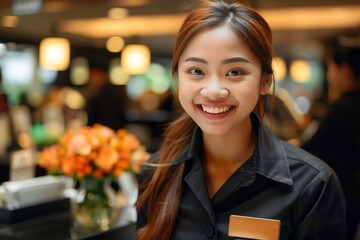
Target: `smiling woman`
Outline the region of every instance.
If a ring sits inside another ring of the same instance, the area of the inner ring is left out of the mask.
[[[276,138],[261,120],[263,112],[259,97],[268,93],[272,80],[273,71],[271,65],[273,56],[271,28],[260,15],[249,7],[236,3],[228,3],[222,0],[202,1],[199,6],[188,15],[178,33],[175,44],[172,69],[174,78],[178,81],[178,97],[185,112],[167,128],[164,141],[159,152],[154,154],[140,177],[140,195],[137,203],[138,217],[138,239],[232,239],[239,238],[270,239],[258,231],[261,217],[281,224],[280,228],[272,228],[271,235],[282,239],[306,240],[311,239],[345,239],[344,200],[339,182],[333,170],[320,160],[307,153]],[[230,216],[243,215],[254,220],[247,232],[237,231],[243,227],[241,223],[234,224],[236,229],[229,229]]]
[[[241,37],[233,30],[228,27],[220,26],[199,32],[196,37],[191,40],[179,59],[178,75],[179,83],[179,96],[180,102],[185,110],[203,131],[204,134],[219,134],[224,135],[233,134],[238,135],[236,129],[242,129],[244,124],[238,124],[245,121],[258,103],[259,93],[266,94],[271,84],[271,75],[265,75],[261,76],[261,62],[251,50],[247,42],[243,41]],[[213,46],[216,46],[216,51],[209,51]],[[246,125],[247,132],[250,136],[250,129]],[[243,160],[247,160],[247,155]]]

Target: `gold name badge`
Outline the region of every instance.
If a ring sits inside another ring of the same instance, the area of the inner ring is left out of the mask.
[[[271,219],[259,218],[244,216],[231,215],[229,223],[228,235],[231,237],[238,237],[251,239],[266,240],[279,240],[281,223],[280,220]]]

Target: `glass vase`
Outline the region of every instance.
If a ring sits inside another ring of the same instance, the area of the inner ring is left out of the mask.
[[[123,172],[118,178],[118,183],[126,201],[126,206],[128,213],[128,220],[132,221],[136,221],[137,215],[135,206],[138,196],[138,185],[136,177],[134,173],[132,172]]]
[[[116,200],[116,194],[114,190],[111,186],[111,182],[110,179],[104,179],[86,178],[82,180],[81,179],[80,184],[79,191],[74,208],[74,212],[75,218],[79,223],[83,227],[97,228],[100,230],[108,230],[115,216]]]

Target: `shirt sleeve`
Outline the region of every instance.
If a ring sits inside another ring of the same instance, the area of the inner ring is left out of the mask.
[[[336,175],[330,168],[320,171],[310,184],[305,189],[294,206],[294,221],[296,228],[293,240],[315,240],[334,239],[341,240],[346,239],[345,210],[345,200],[340,183]]]

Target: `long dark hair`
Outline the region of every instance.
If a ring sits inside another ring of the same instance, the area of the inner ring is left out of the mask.
[[[165,132],[164,142],[161,147],[157,162],[161,167],[156,168],[152,177],[145,185],[141,186],[143,191],[138,200],[136,209],[141,210],[146,206],[148,210],[147,215],[147,223],[138,232],[138,240],[150,239],[165,240],[170,238],[173,229],[175,225],[182,189],[182,180],[185,168],[183,163],[177,166],[169,166],[174,159],[180,154],[188,143],[193,129],[195,125],[194,121],[184,112],[178,119],[169,125]],[[273,55],[272,44],[272,34],[269,26],[265,20],[256,12],[252,9],[239,3],[227,3],[223,0],[207,0],[200,3],[198,7],[189,14],[182,25],[177,35],[174,47],[173,56],[172,71],[174,79],[177,79],[178,63],[180,57],[190,40],[198,33],[206,29],[224,25],[232,29],[248,42],[252,50],[260,60],[263,74],[272,75],[272,59]],[[255,111],[260,111],[260,100],[259,102]]]

